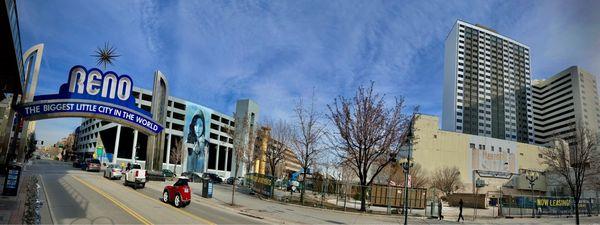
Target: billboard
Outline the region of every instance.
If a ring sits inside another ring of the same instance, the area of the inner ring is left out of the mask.
[[[471,170],[487,171],[492,172],[499,172],[503,174],[518,173],[518,161],[516,156],[518,152],[516,143],[508,141],[477,136],[471,136],[470,139],[469,154]]]
[[[190,102],[186,102],[185,122],[183,138],[183,142],[186,149],[187,164],[187,171],[198,172],[203,173],[207,156],[207,152],[209,140],[210,122],[210,118],[213,110],[207,108]]]
[[[471,150],[472,158],[472,166],[474,169],[487,171],[504,172],[510,173],[517,171],[516,164],[516,158],[515,154],[504,152],[492,152],[484,150],[473,149]]]

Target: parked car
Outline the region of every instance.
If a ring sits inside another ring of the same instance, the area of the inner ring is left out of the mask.
[[[172,203],[176,207],[185,207],[191,203],[191,196],[192,191],[188,184],[189,179],[186,177],[179,177],[175,184],[166,186],[164,188],[162,201],[166,203]]]
[[[85,167],[84,167],[86,171],[90,171],[99,172],[101,168],[101,165],[99,160],[97,159],[88,159],[85,164]]]
[[[163,169],[162,171],[162,175],[167,178],[171,178],[175,177],[175,175],[173,171],[167,169]]]
[[[109,179],[121,179],[122,175],[121,170],[122,172],[122,168],[117,164],[109,164],[106,168],[104,172],[104,177],[108,178]]]
[[[140,165],[138,164],[132,164],[130,170],[125,173],[124,185],[128,186],[132,186],[135,189],[139,188],[137,187],[143,188],[145,187],[146,179],[146,170],[142,169]]]
[[[202,182],[202,175],[201,173],[193,172],[185,172],[180,175],[189,179],[189,182],[193,182],[197,183]]]
[[[225,184],[230,184],[230,185],[234,184],[235,181],[238,185],[244,184],[243,183],[244,178],[242,177],[233,178],[235,177],[230,177],[228,178],[227,178],[225,182],[227,183]]]
[[[75,168],[80,168],[81,164],[81,161],[83,160],[77,159],[74,161],[73,160],[72,166]]]
[[[202,176],[203,178],[207,178],[213,183],[222,183],[223,181],[223,179],[216,174],[212,173],[203,173]]]

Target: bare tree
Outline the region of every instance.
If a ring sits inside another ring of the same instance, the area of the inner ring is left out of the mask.
[[[562,178],[561,181],[569,187],[571,195],[575,201],[575,205],[578,206],[583,189],[584,182],[590,177],[594,177],[598,171],[594,169],[588,170],[589,168],[593,168],[600,162],[596,161],[598,153],[596,149],[598,141],[596,135],[591,132],[587,129],[582,127],[574,127],[575,132],[571,139],[565,140],[558,137],[558,136],[553,139],[551,147],[542,149],[541,153],[543,160],[543,164],[547,166],[547,171],[553,173],[557,174]],[[579,208],[575,206],[576,224],[580,224],[579,217]]]
[[[431,177],[431,186],[443,192],[446,196],[450,195],[456,191],[463,187],[460,177],[460,170],[455,166],[451,167],[442,167],[435,170],[434,171]]]
[[[306,175],[311,167],[313,167],[317,156],[319,155],[322,150],[319,145],[319,143],[325,132],[324,127],[319,122],[320,117],[314,106],[314,93],[312,94],[310,105],[305,106],[302,99],[300,99],[294,111],[296,115],[297,122],[294,133],[292,143],[293,149],[296,156],[300,163],[303,170],[302,177],[301,201],[304,205]]]
[[[247,116],[243,116],[243,117],[235,121],[236,127],[227,126],[226,132],[233,140],[233,148],[232,161],[236,161],[234,168],[232,168],[234,172],[234,183],[232,186],[231,205],[235,205],[235,201],[236,184],[235,179],[236,180],[238,176],[238,172],[240,168],[240,164],[244,163],[248,167],[250,166],[253,158],[253,153],[255,138],[255,132],[253,126],[251,125]],[[247,173],[250,168],[246,168]],[[237,118],[235,114],[233,118]]]
[[[169,159],[170,163],[174,164],[174,173],[177,174],[177,173],[176,169],[178,164],[181,164],[183,157],[183,140],[181,137],[179,140],[175,142],[175,145],[171,149]]]
[[[330,113],[329,118],[335,126],[335,136],[331,136],[331,142],[338,156],[349,164],[358,177],[361,187],[361,211],[366,211],[366,195],[367,187],[371,185],[375,177],[391,162],[389,158],[389,154],[398,154],[404,138],[408,132],[412,116],[403,113],[404,103],[403,98],[396,98],[391,108],[387,108],[384,96],[373,92],[373,83],[368,87],[360,86],[353,98],[338,97],[332,105],[328,105]]]
[[[292,140],[292,130],[290,126],[287,122],[283,120],[279,120],[278,122],[274,123],[270,121],[267,121],[267,126],[271,127],[270,137],[269,142],[266,153],[266,157],[269,167],[271,176],[277,177],[277,166],[285,160],[285,152],[288,150]]]
[[[430,181],[429,177],[425,171],[422,168],[421,164],[417,163],[415,163],[410,169],[409,173],[410,177],[411,184],[410,187],[415,188],[423,188],[429,185]],[[399,168],[400,173],[397,174],[399,174],[398,179],[399,184],[404,184],[404,174],[403,169]]]

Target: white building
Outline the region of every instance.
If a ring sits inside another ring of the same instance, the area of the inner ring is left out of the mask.
[[[600,118],[599,101],[595,76],[587,72],[576,66],[572,66],[549,78],[544,80],[535,80],[533,83],[533,100],[535,135],[535,142],[538,144],[547,144],[552,138],[557,137],[564,139],[569,142],[574,138],[576,127],[584,127],[595,133],[599,132]]]
[[[478,25],[473,25],[459,20],[454,25],[447,37],[445,43],[443,108],[442,119],[442,129],[450,131],[509,140],[527,143],[533,143],[534,136],[533,129],[533,115],[531,101],[530,59],[529,47],[512,39],[502,35],[491,29]]]
[[[199,172],[212,172],[224,177],[229,177],[234,164],[233,159],[233,140],[226,132],[226,127],[235,125],[234,120],[231,116],[218,112],[206,107],[171,96],[168,96],[167,119],[165,130],[165,139],[163,167],[174,170],[174,164],[178,164],[176,173],[192,170],[189,158],[192,153],[199,158],[199,165],[194,161],[193,166],[198,166],[194,171]],[[101,145],[105,152],[113,155],[105,160],[120,164],[134,161],[143,165],[146,158],[146,148],[148,136],[133,129],[118,124],[95,119],[83,119],[81,126],[77,128],[77,145],[78,153],[83,157],[91,157],[97,148]],[[149,90],[134,87],[133,94],[137,106],[147,111],[151,110],[152,94]],[[237,104],[236,110],[244,110],[242,113],[258,115],[258,106],[252,100],[240,100]],[[171,152],[176,150],[177,143],[181,140],[182,146],[182,160],[178,163],[171,158]],[[202,132],[202,124],[206,132]]]

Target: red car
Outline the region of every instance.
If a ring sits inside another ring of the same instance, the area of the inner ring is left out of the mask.
[[[163,193],[163,202],[168,203],[173,203],[174,206],[179,207],[185,207],[191,203],[191,197],[192,191],[188,184],[188,178],[184,177],[179,177],[175,184],[171,186],[171,185],[165,187]]]

